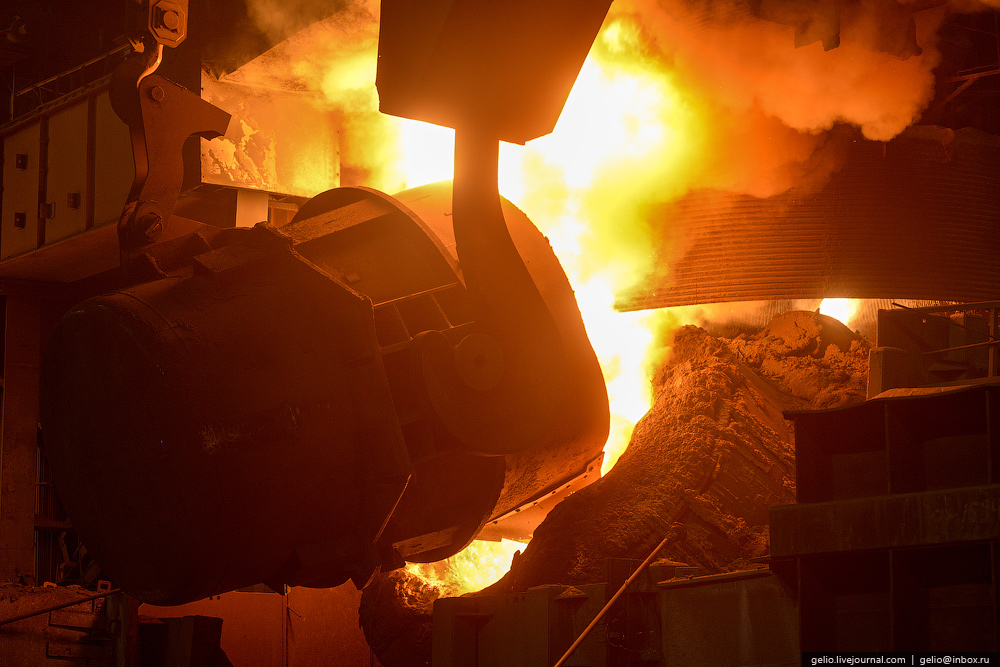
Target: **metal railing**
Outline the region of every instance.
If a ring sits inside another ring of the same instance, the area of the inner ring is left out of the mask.
[[[104,590],[88,596],[48,606],[6,618],[0,619],[0,626],[37,616],[54,611],[114,595],[122,592],[122,588],[113,588]]]
[[[108,76],[132,49],[131,45],[126,43],[72,68],[48,78],[20,89],[12,89],[9,109],[10,123],[30,114],[40,108],[59,102],[62,98],[75,93]]]

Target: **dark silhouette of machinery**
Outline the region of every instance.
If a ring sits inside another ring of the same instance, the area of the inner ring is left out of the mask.
[[[452,124],[457,128],[455,184],[441,183],[390,196],[365,188],[340,188],[316,196],[285,227],[213,228],[159,243],[180,188],[181,166],[172,160],[187,135],[224,133],[226,114],[153,72],[162,46],[184,39],[151,0],[141,51],[124,64],[113,83],[112,100],[132,131],[137,176],[119,225],[123,286],[74,306],[58,325],[45,352],[41,374],[41,430],[57,488],[74,527],[112,580],[142,601],[174,605],[252,584],[332,586],[351,579],[362,588],[377,570],[444,558],[465,547],[486,523],[515,513],[595,467],[608,431],[607,393],[570,286],[547,241],[524,215],[497,194],[497,140],[525,141],[550,131],[610,3],[508,3],[488,17],[477,3],[446,3],[419,18],[436,29],[413,31],[405,3],[383,2],[378,89],[390,113]]]

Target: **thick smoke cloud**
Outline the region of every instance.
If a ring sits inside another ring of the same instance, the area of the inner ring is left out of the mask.
[[[611,16],[627,17],[641,27],[651,54],[673,73],[677,81],[701,107],[709,125],[700,169],[690,171],[690,188],[709,187],[766,197],[797,186],[821,185],[827,175],[839,167],[837,143],[846,139],[846,133],[829,134],[838,125],[856,126],[865,138],[886,141],[917,121],[934,96],[934,69],[940,61],[936,33],[954,6],[934,0],[901,4],[891,0],[825,1],[783,0],[616,0]]]
[[[917,119],[933,93],[933,69],[939,61],[935,35],[948,11],[946,5],[912,11],[892,0],[865,0],[849,3],[805,3],[773,0],[720,7],[719,3],[657,2],[653,0],[619,0],[616,6],[640,16],[658,50],[694,90],[737,114],[757,109],[798,131],[818,133],[841,121],[859,126],[867,138],[886,141]],[[835,9],[837,20],[828,18]]]
[[[828,131],[838,125],[855,126],[868,139],[887,141],[918,120],[934,94],[934,69],[940,61],[936,33],[949,13],[981,10],[1000,1],[944,0],[614,0],[608,21],[627,21],[642,33],[641,57],[655,59],[687,94],[712,128],[698,139],[703,143],[699,163],[686,170],[687,180],[670,189],[673,197],[685,188],[710,187],[767,196],[801,183],[822,182],[824,175],[837,168],[835,147]],[[292,69],[300,84],[319,92],[327,104],[343,113],[344,166],[356,165],[359,178],[369,178],[376,187],[392,184],[392,125],[378,118],[377,95],[373,87],[379,8],[378,0],[347,0],[339,4],[316,0],[249,0],[250,13],[265,31],[280,32],[318,14],[324,7],[330,17],[292,38],[299,43]]]

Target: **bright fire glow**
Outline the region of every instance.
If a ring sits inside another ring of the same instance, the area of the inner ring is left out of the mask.
[[[666,351],[662,341],[681,315],[661,310],[648,313],[617,313],[612,298],[640,280],[651,270],[650,238],[669,244],[670,228],[650,230],[651,221],[667,218],[654,208],[681,195],[693,183],[763,196],[786,188],[796,165],[814,151],[821,130],[844,120],[860,125],[868,137],[886,139],[911,121],[936,58],[896,59],[849,42],[817,61],[817,48],[796,49],[790,58],[785,47],[791,42],[787,27],[766,21],[727,23],[710,29],[699,5],[688,23],[651,4],[658,18],[646,17],[646,33],[631,15],[612,13],[593,46],[554,132],[524,146],[500,146],[500,192],[520,207],[548,237],[576,292],[584,321],[608,383],[613,423],[602,472],[609,470],[627,444],[634,424],[650,407],[649,371]],[[341,115],[341,162],[355,171],[343,180],[392,192],[453,177],[453,131],[379,114],[374,82],[377,58],[377,2],[371,0],[366,22],[353,13],[335,23],[333,34],[320,34],[295,73],[304,82],[321,81],[324,94]],[[486,572],[484,552],[515,550],[509,546],[479,543],[448,561],[468,562],[488,580],[507,568]],[[701,82],[701,96],[691,96],[678,84],[668,62]],[[845,310],[830,314],[847,323],[852,315]],[[752,165],[751,170],[729,170],[731,164]],[[839,85],[851,85],[850,94],[839,94]],[[637,11],[633,2],[619,11]],[[705,40],[691,37],[705,30]]]
[[[841,298],[828,298],[822,300],[819,310],[821,314],[835,318],[844,324],[850,326],[853,320],[858,314],[862,300],[857,299]]]
[[[410,188],[429,183],[452,179],[454,174],[454,129],[402,118],[393,118],[397,128],[397,144],[398,156],[394,167],[400,172],[405,188]]]
[[[648,58],[641,30],[631,17],[608,19],[584,64],[554,131],[523,146],[500,144],[499,191],[525,212],[548,238],[575,291],[585,326],[601,365],[608,388],[612,418],[601,474],[608,472],[625,450],[636,422],[649,410],[652,401],[649,373],[666,352],[666,333],[678,324],[669,310],[623,313],[614,310],[614,295],[642,280],[654,267],[649,248],[651,209],[681,194],[701,164],[706,132],[694,101],[678,85],[663,65]],[[371,115],[366,139],[386,141],[384,154],[362,153],[346,143],[342,147],[345,161],[364,159],[373,177],[368,184],[390,192],[453,178],[454,130],[403,119]],[[444,595],[456,595],[480,589],[498,580],[509,568],[513,553],[524,545],[504,539],[501,543],[477,541],[453,557],[437,563],[407,565],[407,569],[441,588]],[[375,50],[370,48],[365,60],[374,78]],[[376,106],[369,97],[358,106],[372,111]],[[332,100],[343,97],[343,91],[327,90]],[[349,93],[362,95],[360,86],[350,85]]]
[[[467,592],[480,590],[500,579],[509,570],[515,552],[523,549],[525,545],[520,542],[505,539],[499,542],[475,540],[467,548],[447,559],[432,563],[410,563],[406,565],[406,570],[421,577],[427,583],[440,589],[443,596],[455,596]]]
[[[549,239],[574,288],[588,334],[599,359],[607,383],[612,415],[612,426],[601,473],[609,471],[625,448],[635,424],[648,410],[652,401],[648,372],[663,355],[663,331],[676,324],[668,311],[620,313],[613,308],[614,294],[641,280],[652,267],[647,248],[647,207],[676,193],[678,176],[690,164],[702,132],[687,99],[661,65],[646,61],[640,31],[630,19],[623,17],[607,21],[582,68],[554,131],[523,146],[501,144],[499,176],[501,193],[523,210]],[[399,124],[400,177],[407,188],[452,177],[454,131],[429,124],[404,121]]]

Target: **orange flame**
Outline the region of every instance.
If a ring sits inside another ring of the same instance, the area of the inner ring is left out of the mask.
[[[523,147],[501,145],[500,191],[520,207],[549,238],[576,291],[585,324],[606,376],[613,413],[613,427],[602,472],[610,468],[627,442],[633,425],[650,407],[648,368],[663,351],[663,332],[679,324],[677,312],[616,313],[612,296],[636,283],[654,268],[650,238],[668,239],[671,230],[651,229],[652,209],[677,197],[693,184],[765,196],[784,190],[806,177],[821,178],[836,166],[836,155],[820,154],[822,132],[840,121],[856,124],[870,137],[886,140],[910,123],[931,95],[936,54],[931,37],[946,11],[917,12],[917,31],[925,56],[902,61],[869,44],[868,16],[864,8],[846,16],[842,47],[826,54],[819,44],[795,50],[791,27],[757,19],[726,21],[728,8],[719,3],[719,20],[706,21],[704,3],[617,0],[581,72],[554,132]],[[450,130],[379,115],[375,87],[377,4],[365,1],[361,19],[335,21],[335,32],[313,42],[312,56],[295,72],[304,81],[322,80],[329,105],[343,111],[342,162],[357,170],[344,184],[360,183],[391,192],[452,177],[453,136]],[[271,6],[275,0],[253,0]]]
[[[706,135],[695,101],[680,88],[662,64],[648,57],[639,26],[631,16],[608,19],[589,54],[553,133],[522,146],[501,144],[499,175],[500,193],[518,205],[548,237],[576,292],[583,319],[607,381],[612,414],[611,435],[606,445],[602,473],[609,471],[626,447],[635,424],[648,410],[652,399],[647,369],[666,351],[663,332],[677,324],[669,312],[619,313],[613,308],[615,294],[641,280],[654,268],[649,251],[648,209],[683,192]],[[374,83],[377,42],[350,41],[371,31],[349,32],[342,41],[351,45],[331,50],[331,55],[349,54],[318,79],[329,102],[344,109],[343,162],[356,165],[365,173],[367,185],[391,192],[453,177],[454,130],[378,114]],[[476,543],[441,566],[408,566],[414,571],[449,584],[452,595],[483,586],[504,572],[517,545],[505,543]],[[482,563],[506,561],[500,570]],[[359,137],[367,141],[368,151],[361,152]],[[305,71],[313,67],[314,60],[300,64]]]
[[[455,596],[482,589],[498,580],[509,570],[515,553],[523,549],[525,545],[520,542],[505,539],[499,542],[475,540],[465,549],[451,557],[434,563],[410,563],[406,565],[406,571],[419,576],[427,583],[439,589],[443,596]]]
[[[613,466],[627,446],[636,422],[649,410],[652,401],[649,371],[667,349],[663,344],[664,332],[677,325],[676,317],[667,311],[620,313],[614,309],[614,294],[643,279],[652,266],[645,249],[648,237],[645,207],[674,195],[675,174],[697,151],[698,119],[665,70],[644,60],[637,26],[625,17],[607,22],[584,65],[553,133],[522,146],[500,145],[500,192],[523,210],[548,237],[575,290],[583,321],[604,373],[613,421],[602,467],[602,475]],[[519,543],[505,540],[501,543],[476,542],[446,561],[427,565],[409,564],[407,568],[452,595],[480,589],[503,576]],[[397,123],[400,158],[395,165],[406,188],[452,177],[454,136],[453,130],[411,121]]]
[[[662,331],[677,324],[668,312],[620,313],[613,308],[614,294],[643,279],[653,267],[648,251],[647,207],[674,195],[678,172],[692,163],[703,131],[689,101],[662,66],[645,58],[639,27],[626,16],[607,21],[582,69],[553,133],[521,146],[502,144],[500,158],[500,191],[523,210],[547,236],[574,287],[585,325],[606,377],[612,413],[612,433],[606,446],[602,472],[609,470],[625,448],[635,423],[649,410],[651,399],[648,370],[664,351]],[[406,188],[450,177],[453,169],[453,130],[406,120],[399,124],[400,159],[396,163]]]

